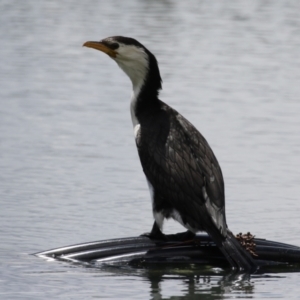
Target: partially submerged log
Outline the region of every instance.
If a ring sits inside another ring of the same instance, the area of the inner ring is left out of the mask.
[[[208,235],[204,234],[198,235],[194,239],[186,241],[182,241],[182,237],[186,233],[180,233],[173,235],[168,235],[168,241],[164,241],[152,240],[145,236],[114,239],[79,244],[36,253],[37,256],[81,263],[88,263],[95,266],[104,263],[112,263],[123,262],[136,267],[148,266],[160,264],[190,264],[207,265],[225,268],[231,268],[222,253]],[[262,267],[279,266],[299,265],[300,271],[300,247],[272,241],[264,239],[254,238],[255,248],[255,255],[253,252],[253,257],[256,261],[258,265]]]

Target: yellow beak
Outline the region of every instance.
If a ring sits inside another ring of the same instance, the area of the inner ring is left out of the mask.
[[[115,58],[117,56],[117,52],[112,49],[111,49],[107,46],[101,42],[92,41],[88,41],[84,43],[83,46],[96,49],[101,51],[109,55],[110,57]]]

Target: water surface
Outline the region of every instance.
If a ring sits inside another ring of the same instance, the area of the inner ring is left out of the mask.
[[[0,35],[1,40],[0,97],[0,239],[0,297],[4,299],[84,299],[93,298],[118,299],[196,299],[200,294],[208,299],[233,298],[299,298],[299,273],[268,274],[253,276],[247,280],[229,280],[216,269],[198,274],[190,270],[169,269],[165,270],[91,269],[59,262],[46,262],[28,254],[60,246],[110,238],[133,236],[149,231],[153,222],[149,193],[136,151],[129,111],[130,81],[114,63],[102,53],[81,47],[86,40],[98,40],[114,34],[135,37],[157,56],[164,84],[161,99],[179,111],[195,125],[207,139],[219,160],[225,177],[227,218],[229,226],[233,232],[250,231],[259,237],[300,245],[300,220],[299,216],[300,146],[300,102],[300,2],[296,1],[207,1],[117,1],[25,1],[7,0],[1,2]],[[181,226],[169,220],[164,227],[166,232],[182,231]]]

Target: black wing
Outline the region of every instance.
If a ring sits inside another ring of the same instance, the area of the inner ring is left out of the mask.
[[[227,227],[225,217],[225,206],[224,183],[222,173],[218,162],[206,140],[198,131],[195,127],[176,111],[162,102],[159,110],[152,114],[150,113],[142,118],[141,127],[136,139],[139,155],[144,172],[147,178],[153,186],[155,191],[155,202],[156,210],[161,210],[166,212],[174,208],[180,213],[184,223],[188,223],[193,229],[202,230],[213,222],[224,235]]]

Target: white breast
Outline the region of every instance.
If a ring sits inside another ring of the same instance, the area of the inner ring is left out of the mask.
[[[134,134],[135,138],[136,138],[140,129],[140,124],[138,124],[134,126]]]

